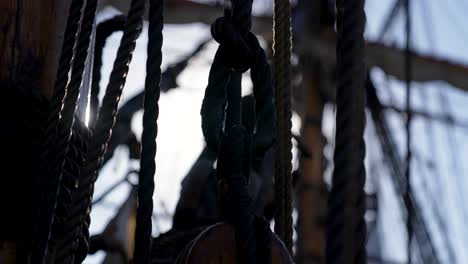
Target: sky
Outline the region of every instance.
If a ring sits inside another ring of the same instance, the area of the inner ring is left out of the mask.
[[[463,176],[468,170],[468,164],[463,162],[464,150],[468,149],[468,130],[415,117],[412,126],[413,135],[412,144],[415,157],[412,166],[412,184],[418,200],[424,207],[424,215],[434,239],[442,263],[450,263],[444,244],[444,233],[451,239],[449,245],[455,253],[455,263],[468,263],[468,229],[465,223],[468,219],[468,207],[465,202],[468,180]],[[166,218],[173,213],[180,190],[180,182],[203,147],[204,143],[200,125],[200,107],[208,77],[208,73],[217,44],[212,41],[206,49],[193,59],[177,80],[180,87],[161,95],[160,105],[157,164],[155,196],[155,219],[153,233],[155,235],[170,229],[170,218]],[[420,53],[431,55],[468,65],[467,35],[468,28],[464,27],[464,16],[468,8],[468,0],[411,0],[413,36],[412,46]],[[383,259],[404,262],[406,259],[406,238],[404,216],[399,207],[372,123],[369,121],[366,129],[368,182],[372,181],[375,189],[379,190],[379,210],[377,230],[380,234]],[[456,120],[468,122],[468,108],[464,107],[468,100],[468,95],[442,82],[423,83],[413,83],[412,103],[414,108],[422,111],[450,115]],[[163,69],[190,52],[199,43],[209,36],[209,27],[201,24],[183,25],[164,25]],[[138,41],[124,91],[121,104],[143,89],[145,72],[147,35],[146,26]],[[124,177],[131,168],[138,169],[138,162],[128,160],[128,150],[119,147],[114,158],[103,169],[96,185],[95,198],[114,183]],[[91,234],[100,233],[127,195],[129,188],[125,183],[111,193],[101,204],[94,206],[92,213]],[[372,69],[372,78],[376,84],[379,97],[383,102],[405,108],[405,84],[386,75],[380,69]],[[395,0],[366,0],[367,21],[365,36],[368,40],[377,40],[383,20]],[[386,116],[389,123],[401,157],[405,156],[404,116],[389,111]],[[104,51],[101,88],[107,83],[121,34],[116,33],[109,40]],[[405,47],[404,13],[400,12],[392,28],[384,39],[385,44]],[[334,127],[334,107],[327,107],[324,116],[324,133],[333,143]],[[117,14],[116,10],[107,7],[98,14],[98,22]],[[132,128],[140,136],[142,113],[138,113],[132,122]],[[256,13],[272,7],[265,1],[254,1]],[[86,259],[85,263],[100,263],[104,254],[99,253]],[[294,131],[299,131],[300,124],[298,117],[294,116]],[[444,225],[434,220],[436,214],[443,215]],[[244,78],[244,87],[251,88],[250,82]],[[332,154],[332,149],[327,149],[328,154]]]

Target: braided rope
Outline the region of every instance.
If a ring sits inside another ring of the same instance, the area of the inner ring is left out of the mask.
[[[104,47],[108,38],[112,33],[123,30],[126,18],[122,15],[119,15],[112,18],[102,22],[97,25],[96,30],[96,39],[93,64],[93,75],[91,87],[90,102],[90,113],[89,126],[93,127],[95,123],[97,115],[99,104],[99,98],[100,86],[102,62],[102,55]]]
[[[72,66],[72,72],[70,80],[68,84],[63,106],[60,112],[60,119],[56,133],[47,133],[46,143],[47,149],[42,157],[50,162],[49,170],[47,174],[48,178],[46,182],[51,185],[47,187],[43,212],[44,214],[40,219],[42,222],[40,231],[38,233],[38,251],[34,258],[44,259],[47,249],[47,244],[51,236],[55,210],[57,203],[65,158],[68,151],[77,103],[85,62],[87,57],[89,44],[97,6],[97,0],[88,0],[85,7],[81,29],[76,46],[75,54]],[[54,114],[55,108],[54,106],[51,113]],[[50,142],[51,138],[54,142]]]
[[[334,157],[335,168],[333,174],[333,184],[328,203],[326,258],[327,263],[366,263],[366,227],[364,219],[365,207],[364,193],[365,173],[364,161],[365,151],[365,143],[363,137],[365,122],[364,108],[365,104],[364,83],[365,78],[364,53],[364,40],[363,36],[365,23],[364,0],[338,0],[336,4],[337,8],[337,91],[336,142]]]
[[[136,220],[135,242],[134,263],[151,263],[151,242],[153,205],[154,181],[154,177],[156,169],[155,158],[157,148],[156,139],[158,131],[157,121],[159,113],[158,101],[160,96],[161,67],[162,57],[162,49],[163,37],[162,33],[163,27],[163,0],[151,0],[150,5],[149,16],[147,58],[144,103],[142,142],[138,191],[138,202]]]
[[[292,174],[292,155],[291,151],[292,147],[291,139],[292,137],[291,130],[292,126],[291,119],[292,115],[291,110],[291,50],[292,46],[291,31],[291,8],[288,0],[274,0],[274,44],[273,48],[274,52],[275,102],[277,119],[277,134],[278,142],[276,146],[275,157],[275,197],[278,207],[278,212],[275,218],[275,231],[278,235],[285,243],[287,249],[292,253],[292,229],[293,225],[292,216],[292,196],[291,192]]]

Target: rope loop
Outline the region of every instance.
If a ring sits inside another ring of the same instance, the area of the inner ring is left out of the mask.
[[[208,149],[218,153],[217,175],[220,182],[222,196],[223,212],[226,220],[234,226],[236,233],[236,243],[239,263],[262,263],[270,253],[265,246],[257,246],[258,242],[267,238],[267,232],[260,232],[260,239],[256,238],[257,226],[252,206],[252,199],[248,191],[249,175],[254,159],[261,160],[269,148],[273,145],[275,134],[275,114],[272,79],[271,71],[265,53],[255,35],[250,32],[252,0],[240,0],[232,2],[232,9],[225,10],[225,16],[217,19],[211,27],[211,33],[213,37],[220,45],[217,51],[210,71],[208,85],[206,89],[201,111],[202,119],[202,129]],[[253,95],[243,100],[241,94],[242,73],[250,69],[253,86]]]
[[[275,116],[271,70],[264,51],[254,34],[249,33],[246,38],[241,38],[240,34],[234,33],[237,39],[242,39],[243,46],[229,44],[227,49],[223,44],[228,40],[224,36],[233,34],[218,29],[231,26],[226,26],[226,20],[217,19],[212,28],[213,35],[221,45],[217,52],[210,72],[208,84],[206,89],[201,111],[202,119],[202,128],[208,148],[214,151],[218,151],[222,135],[225,127],[224,125],[226,117],[225,109],[228,103],[228,90],[240,85],[241,77],[239,73],[246,67],[251,69],[251,77],[253,84],[253,100],[254,110],[251,114],[253,120],[249,126],[244,120],[243,125],[249,127],[253,137],[252,144],[254,159],[261,159],[269,148],[273,145],[275,137]],[[245,57],[235,54],[248,54],[249,57]],[[234,62],[241,59],[244,59],[242,63]],[[234,65],[246,65],[238,68]],[[231,71],[232,68],[236,69],[236,73]],[[237,48],[230,49],[230,45]]]

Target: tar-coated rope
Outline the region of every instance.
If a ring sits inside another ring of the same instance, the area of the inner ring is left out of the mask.
[[[74,236],[72,232],[73,229],[69,227],[70,212],[74,203],[73,194],[77,191],[80,172],[86,159],[86,156],[88,141],[91,136],[89,129],[80,121],[76,120],[74,124],[71,143],[64,169],[64,173],[58,197],[59,202],[57,206],[54,220],[52,237],[50,243],[53,247],[53,254],[49,257],[54,259],[56,263],[71,263],[74,255],[73,250],[77,241],[73,241]]]
[[[94,127],[97,115],[99,104],[100,81],[101,79],[102,57],[104,47],[108,38],[112,33],[123,30],[124,25],[126,17],[123,15],[117,15],[117,16],[99,23],[96,28],[96,35],[94,55],[93,66],[93,73],[90,96],[90,111],[89,126]]]
[[[81,16],[84,0],[73,0],[70,5],[69,12],[65,29],[61,52],[52,96],[50,102],[48,117],[44,128],[45,137],[43,144],[41,158],[45,161],[48,159],[49,155],[56,137],[60,116],[64,103],[69,77],[74,50],[77,40],[78,32]],[[41,216],[45,210],[38,210],[43,206],[52,207],[52,205],[48,205],[46,199],[42,197],[47,195],[47,190],[39,197],[37,207],[38,212],[35,217],[39,217],[39,223],[36,227],[35,231],[33,235],[35,238],[32,256],[39,263],[45,254],[49,232],[47,227],[49,219],[53,214],[52,209],[49,210],[48,216]],[[42,162],[41,174],[45,177],[50,174],[48,170],[47,162]],[[56,174],[52,177],[58,177]],[[41,182],[47,182],[42,179]],[[41,217],[44,220],[41,222]],[[40,188],[44,190],[45,188]]]
[[[136,45],[136,41],[140,34],[142,29],[144,9],[144,0],[132,0],[129,12],[124,26],[123,35],[117,53],[116,59],[112,69],[104,98],[98,115],[87,155],[87,165],[83,170],[80,197],[77,197],[78,201],[82,198],[82,204],[76,210],[76,222],[83,223],[83,233],[87,229],[86,225],[88,224],[89,216],[94,188],[94,183],[97,179],[98,174],[107,146],[116,118],[118,106],[128,73],[129,65],[132,59],[134,50]],[[86,256],[86,248],[76,256],[78,261]]]
[[[335,150],[334,155],[334,169],[332,183],[332,189],[328,199],[327,226],[326,259],[327,264],[343,263],[358,264],[366,263],[366,225],[364,220],[365,206],[365,197],[364,193],[365,173],[364,161],[365,151],[365,143],[363,137],[365,122],[365,89],[364,40],[363,36],[365,23],[364,0],[336,0],[337,18],[337,102]]]
[[[292,157],[292,135],[291,130],[292,126],[291,119],[292,115],[291,108],[291,51],[292,47],[291,30],[291,9],[289,0],[274,0],[274,42],[273,46],[274,56],[274,77],[276,114],[277,138],[277,142],[275,152],[275,199],[278,209],[275,218],[275,231],[284,242],[289,252],[292,253],[292,230],[293,226],[292,215]]]
[[[66,28],[65,29],[63,42],[55,81],[53,93],[50,104],[50,111],[48,125],[46,133],[55,136],[54,134],[58,124],[61,110],[62,110],[65,96],[69,79],[69,74],[71,70],[71,64],[74,53],[74,49],[78,34],[78,30],[83,6],[84,0],[72,0],[70,5]]]
[[[51,235],[53,222],[59,189],[66,155],[68,151],[77,103],[81,83],[86,59],[97,6],[97,0],[88,0],[85,5],[81,28],[72,65],[71,77],[66,89],[66,95],[59,115],[60,119],[55,133],[50,130],[51,134],[47,134],[46,143],[47,148],[44,152],[43,158],[49,162],[48,169],[44,180],[47,184],[45,191],[45,198],[42,210],[37,240],[38,244],[37,252],[35,252],[34,258],[37,262],[41,258],[43,262],[47,251],[47,245]],[[55,107],[51,109],[55,112]],[[49,127],[50,123],[46,125]],[[52,142],[47,140],[54,140]]]
[[[143,120],[142,145],[140,164],[140,168],[137,198],[137,208],[135,238],[134,263],[139,264],[151,264],[151,244],[153,206],[154,178],[156,170],[155,158],[157,149],[156,139],[158,131],[157,121],[159,114],[159,109],[158,102],[160,95],[161,67],[162,58],[163,28],[163,0],[150,0],[149,13],[148,40],[145,87]]]

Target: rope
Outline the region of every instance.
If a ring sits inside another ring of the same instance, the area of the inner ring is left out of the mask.
[[[337,0],[336,4],[337,16],[337,103],[335,151],[334,158],[335,169],[333,173],[332,188],[328,202],[326,256],[326,262],[330,264],[335,263],[366,263],[366,227],[364,219],[365,205],[364,185],[365,181],[365,169],[364,165],[365,145],[363,137],[365,122],[365,114],[364,109],[365,103],[364,82],[365,78],[364,51],[364,40],[363,36],[365,20],[364,5],[364,0]]]
[[[407,201],[409,200],[409,195],[411,192],[411,162],[412,158],[411,141],[411,123],[412,119],[411,108],[411,69],[412,65],[411,60],[411,18],[410,5],[409,0],[405,0],[406,20],[406,39],[405,62],[405,72],[406,94],[406,113],[407,115],[405,127],[406,129],[406,149],[407,147],[406,160],[405,174],[406,180],[406,187],[404,196],[404,200]],[[410,206],[408,206],[406,224],[408,240],[407,243],[407,253],[408,263],[412,264],[411,246],[413,238],[413,226],[412,221],[414,213]]]
[[[150,5],[149,16],[147,57],[144,103],[142,146],[139,177],[136,222],[135,240],[134,263],[151,263],[151,242],[153,205],[154,177],[156,168],[155,161],[155,157],[157,148],[156,139],[158,131],[157,121],[159,113],[158,101],[160,96],[161,67],[162,57],[162,50],[163,37],[162,33],[163,27],[163,0],[151,0]]]
[[[113,67],[102,104],[96,122],[87,157],[87,165],[83,172],[83,180],[81,183],[82,189],[77,200],[81,202],[77,207],[75,212],[76,222],[83,223],[82,232],[87,232],[87,225],[89,225],[89,216],[94,188],[94,183],[97,179],[98,174],[107,146],[116,118],[118,106],[128,73],[129,65],[132,59],[133,52],[136,44],[136,40],[141,32],[143,22],[144,4],[144,0],[132,0],[127,19],[124,26],[123,35],[117,53],[117,57]],[[83,248],[77,254],[76,261],[82,261],[86,256],[87,248]],[[90,238],[85,236],[86,241]]]
[[[50,154],[56,135],[60,118],[60,113],[63,107],[69,78],[69,73],[71,69],[71,64],[74,53],[74,48],[76,44],[82,9],[84,0],[73,0],[70,5],[64,36],[64,40],[62,44],[62,48],[59,60],[59,65],[57,70],[53,93],[50,103],[48,116],[45,127],[45,137],[42,149],[41,158],[46,161]],[[41,261],[46,251],[49,232],[48,228],[49,224],[49,219],[45,218],[41,224],[36,225],[34,236],[36,236],[35,246],[32,253],[36,258],[38,262]],[[48,217],[52,218],[53,210],[47,202],[40,199],[39,206],[36,206],[37,210],[36,217],[39,216],[41,221],[41,214],[43,210],[38,210],[43,206],[48,207]],[[57,174],[51,175],[48,170],[47,162],[42,162],[43,168],[41,168],[44,177],[57,177]],[[46,190],[44,195],[48,195]],[[43,226],[45,228],[39,228]]]
[[[274,54],[275,96],[277,134],[278,142],[276,146],[275,157],[275,198],[278,209],[275,219],[275,231],[284,242],[289,252],[292,253],[292,232],[293,223],[292,218],[292,196],[291,192],[292,172],[292,166],[291,162],[292,158],[291,127],[292,129],[291,119],[292,115],[291,110],[291,49],[292,45],[291,40],[291,8],[288,0],[274,0],[274,42],[273,46]]]
[[[44,215],[40,218],[41,223],[38,234],[38,252],[36,252],[34,259],[38,260],[40,259],[44,260],[47,249],[47,244],[51,236],[52,227],[62,174],[63,168],[71,137],[71,129],[73,125],[79,92],[90,40],[97,4],[97,0],[87,0],[83,16],[83,21],[76,48],[75,55],[72,66],[72,74],[68,85],[64,103],[59,115],[60,119],[56,133],[52,131],[47,131],[46,148],[43,158],[50,162],[50,166],[47,174],[48,178],[44,181],[48,184],[45,196],[45,200],[43,206]],[[56,107],[52,107],[51,115],[55,115]],[[54,121],[46,125],[49,128]],[[58,98],[54,96],[53,103]],[[62,94],[60,90],[56,92]]]
[[[68,226],[68,221],[70,218],[70,212],[74,201],[73,199],[73,195],[77,190],[77,182],[79,182],[79,177],[81,169],[84,165],[87,148],[87,143],[91,135],[89,129],[81,122],[79,121],[74,123],[71,145],[67,156],[67,160],[64,169],[64,175],[62,180],[58,199],[59,201],[56,210],[51,241],[52,248],[53,252],[52,256],[55,260],[55,263],[72,263],[74,244],[75,240],[70,242],[70,237],[72,237],[71,229]]]
[[[422,207],[412,192],[408,194],[408,200],[404,200],[404,191],[406,187],[406,181],[404,173],[404,164],[398,155],[395,142],[391,135],[388,123],[385,119],[383,111],[384,108],[376,94],[375,88],[372,82],[368,80],[367,85],[367,96],[368,106],[370,107],[379,140],[382,145],[382,149],[384,153],[385,160],[388,164],[391,173],[391,177],[395,193],[397,193],[401,199],[402,207],[405,206],[406,210],[410,210],[414,212],[414,233],[419,249],[420,257],[423,263],[440,263],[439,257],[435,249],[434,243],[422,213]]]
[[[94,56],[93,65],[93,75],[91,87],[90,102],[90,111],[89,126],[94,127],[99,105],[99,98],[101,74],[102,62],[102,55],[104,47],[108,38],[112,33],[123,30],[126,18],[122,15],[119,15],[112,18],[102,22],[97,25],[96,30],[96,35]]]
[[[257,226],[253,212],[252,200],[248,192],[248,177],[252,164],[252,159],[262,159],[266,152],[274,144],[275,118],[271,71],[266,56],[257,39],[250,31],[252,4],[251,0],[232,1],[231,6],[225,10],[225,16],[217,19],[212,25],[211,30],[213,38],[220,44],[212,65],[201,111],[202,119],[202,128],[208,148],[218,154],[217,174],[222,186],[224,217],[235,227],[238,263],[262,263],[269,258],[270,250],[266,241],[269,234],[264,227]],[[254,103],[242,105],[241,90],[241,83],[242,73],[250,69],[254,95],[253,99]],[[247,119],[242,119],[242,112],[249,112]]]

